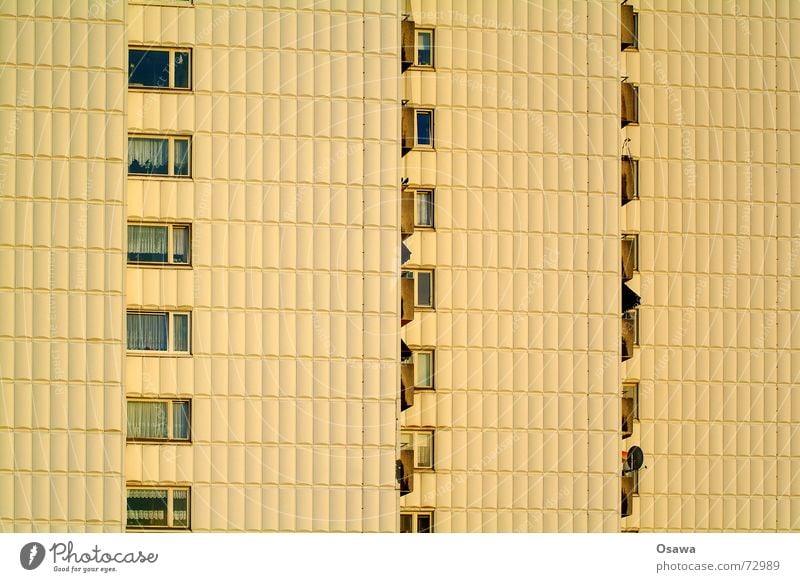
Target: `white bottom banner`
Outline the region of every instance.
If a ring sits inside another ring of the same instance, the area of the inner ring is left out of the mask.
[[[800,581],[800,534],[416,534],[151,534],[0,534],[0,570],[3,580],[49,580],[53,579],[135,581],[233,579],[241,577],[261,579],[298,580],[407,582],[412,577],[454,580],[538,580],[545,576],[568,580],[680,580],[707,580]]]

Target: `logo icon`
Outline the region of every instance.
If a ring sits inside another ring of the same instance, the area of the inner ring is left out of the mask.
[[[37,542],[30,542],[23,546],[20,552],[20,562],[23,568],[27,570],[33,570],[40,566],[45,557],[45,549],[43,545]]]

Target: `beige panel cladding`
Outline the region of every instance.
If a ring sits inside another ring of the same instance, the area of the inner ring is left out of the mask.
[[[403,75],[403,92],[410,106],[434,109],[434,150],[412,149],[402,158],[409,183],[435,186],[435,230],[417,231],[405,241],[413,253],[408,268],[435,270],[435,310],[418,312],[401,333],[410,348],[435,348],[435,389],[415,392],[414,405],[400,414],[403,428],[434,430],[434,467],[416,472],[413,492],[401,498],[403,508],[433,508],[435,531],[617,531],[619,527],[619,223],[619,94],[616,2],[504,3],[460,4],[411,1],[410,18],[417,28],[434,29],[434,68],[410,67]]]
[[[192,485],[192,530],[339,531],[396,531],[398,506],[394,479],[399,380],[399,169],[398,16],[396,2],[371,3],[364,13],[338,2],[316,3],[313,10],[296,9],[283,2],[265,2],[262,7],[199,1],[192,7],[129,5],[128,45],[192,49],[192,92],[129,90],[128,132],[192,136],[192,179],[129,179],[128,220],[190,222],[192,229],[192,269],[128,267],[128,306],[192,310],[192,354],[188,357],[128,356],[127,391],[130,395],[192,398],[192,445],[127,445],[126,476],[128,483],[182,483]]]
[[[124,3],[83,2],[3,2],[0,6],[0,249],[0,501],[0,531],[120,531],[124,527],[123,422],[124,207],[125,93]]]
[[[621,366],[623,377],[640,380],[639,417],[633,436],[648,456],[647,470],[641,471],[636,521],[640,531],[797,531],[800,527],[797,478],[800,462],[797,425],[800,337],[796,323],[798,303],[798,194],[791,170],[800,160],[796,143],[798,94],[793,79],[798,77],[797,47],[788,45],[798,22],[789,19],[788,3],[768,2],[710,5],[708,12],[679,13],[654,10],[650,3],[634,2],[639,15],[639,51],[623,53],[623,63],[632,82],[639,85],[640,124],[625,129],[633,156],[640,158],[640,200],[622,208],[623,229],[639,232],[639,264],[642,305],[638,355]]]

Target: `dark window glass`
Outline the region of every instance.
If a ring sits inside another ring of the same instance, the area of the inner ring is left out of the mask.
[[[417,112],[416,116],[417,124],[417,145],[426,146],[432,146],[432,135],[431,112]]]
[[[168,490],[155,490],[136,489],[128,491],[127,500],[127,524],[129,527],[156,526],[160,526],[164,527],[168,525],[167,519],[168,501]]]
[[[431,529],[431,522],[430,515],[422,514],[417,516],[417,533],[430,533]]]
[[[167,51],[158,51],[135,49],[129,49],[129,86],[154,87],[154,88],[169,87],[169,65],[170,53]]]
[[[400,533],[413,533],[412,524],[412,514],[400,514]]]
[[[432,276],[430,272],[417,272],[417,305],[422,306],[428,306],[432,305]]]
[[[178,51],[174,53],[174,87],[187,89],[190,88],[190,63],[189,52]]]

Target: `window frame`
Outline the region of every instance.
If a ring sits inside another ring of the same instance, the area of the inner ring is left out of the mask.
[[[431,150],[435,149],[434,108],[414,107],[414,148],[417,149]],[[419,116],[426,113],[430,119],[429,144],[424,144],[420,143],[419,122]]]
[[[159,227],[167,229],[167,261],[138,261],[130,259],[130,231],[128,230],[127,234],[126,261],[128,265],[132,265],[138,267],[175,267],[186,268],[192,266],[192,227],[191,223],[149,222],[129,221],[126,227]],[[175,255],[174,250],[175,230],[184,229],[188,232],[187,257],[187,262],[176,262],[174,259]]]
[[[434,533],[434,510],[411,510],[405,511],[401,510],[400,515],[400,533]],[[429,530],[426,532],[419,532],[419,517],[427,517],[429,521]],[[409,517],[411,520],[411,526],[410,531],[403,531],[402,522],[403,517]]]
[[[191,529],[191,503],[192,499],[191,488],[189,485],[148,485],[126,484],[126,519],[125,524],[126,530],[137,531],[178,530],[186,531]],[[129,525],[128,511],[130,511],[127,506],[130,491],[162,491],[167,490],[166,525]],[[187,514],[186,525],[174,525],[174,491],[186,491]]]
[[[141,91],[148,92],[157,91],[190,93],[193,91],[194,71],[194,64],[193,51],[191,47],[174,47],[143,45],[128,45],[128,74],[127,89],[134,91]],[[169,55],[168,61],[169,65],[168,82],[168,86],[131,85],[130,80],[130,50],[154,52],[167,52]],[[189,62],[188,69],[188,87],[175,87],[175,53],[188,53]],[[175,3],[167,3],[164,5],[175,5]]]
[[[127,145],[128,149],[127,174],[128,178],[145,179],[193,179],[193,139],[191,135],[187,134],[165,134],[143,133],[129,133]],[[131,164],[130,157],[130,141],[133,139],[167,140],[168,144],[167,149],[168,156],[167,163],[168,172],[166,174],[154,173],[147,173],[143,172],[139,173],[130,171]],[[188,155],[187,174],[177,174],[174,172],[175,166],[175,143],[178,141],[187,141]]]
[[[414,228],[435,229],[435,192],[433,188],[416,188],[414,191]],[[430,197],[430,224],[425,224],[419,221],[420,214],[419,210],[422,204],[419,197],[423,194],[428,194]]]
[[[414,470],[435,470],[435,455],[434,430],[411,430],[407,429],[400,431],[401,450],[403,450],[402,441],[404,436],[411,436],[412,445],[412,449],[414,453]],[[423,435],[428,436],[428,445],[430,448],[430,465],[423,465],[419,463],[421,456],[419,453],[421,446],[418,436]],[[406,446],[405,450],[409,450]]]
[[[435,389],[435,355],[433,349],[418,349],[416,350],[412,350],[412,354],[414,365],[414,379],[415,389],[427,390],[431,390]],[[426,354],[430,359],[430,367],[429,384],[419,384],[419,372],[422,368],[419,364],[419,357]]]
[[[161,356],[192,356],[192,332],[193,326],[191,310],[150,310],[138,308],[128,308],[126,311],[126,352],[128,355]],[[150,350],[134,349],[128,348],[128,341],[129,341],[127,325],[127,316],[136,314],[157,315],[167,315],[167,350]],[[185,351],[176,351],[174,348],[174,315],[187,315],[187,336],[186,340],[188,349]]]
[[[142,403],[163,403],[167,404],[167,418],[168,436],[164,438],[156,437],[145,437],[131,436],[127,430],[127,421],[126,424],[126,441],[137,443],[175,443],[190,444],[192,441],[192,398],[126,398],[126,419],[127,417],[127,405],[133,402]],[[185,438],[174,437],[174,405],[177,403],[185,403],[188,407],[188,436]]]
[[[418,29],[415,25],[414,34],[414,58],[413,65],[415,68],[426,69],[434,69],[435,65],[434,52],[434,42],[435,38],[434,29],[425,27]],[[419,37],[420,33],[430,35],[430,64],[421,64],[419,58],[420,48]]]
[[[435,277],[433,269],[416,269],[411,271],[414,276],[414,304],[415,308],[433,310],[435,307],[435,303],[434,299],[435,295]],[[423,273],[430,276],[430,295],[428,303],[421,303],[420,300],[419,274]]]

